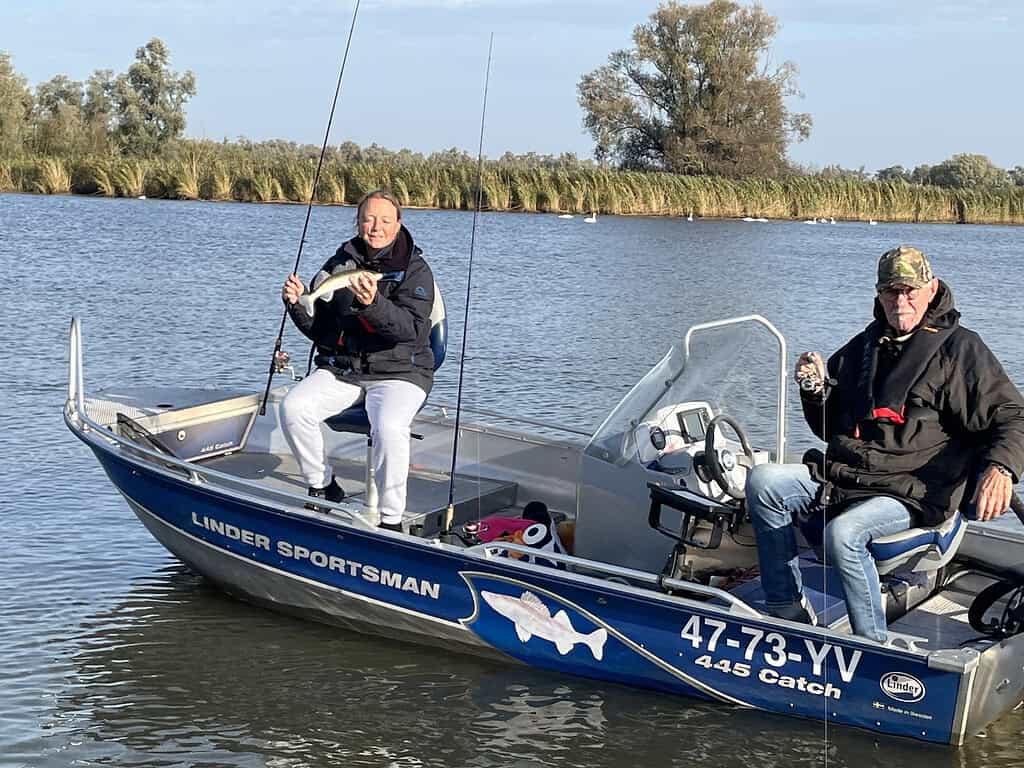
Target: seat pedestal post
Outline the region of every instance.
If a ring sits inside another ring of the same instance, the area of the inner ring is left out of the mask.
[[[380,517],[378,503],[378,492],[375,477],[375,472],[373,462],[373,447],[372,438],[368,437],[367,441],[365,487],[365,495],[366,517],[371,524],[376,526],[380,524]]]

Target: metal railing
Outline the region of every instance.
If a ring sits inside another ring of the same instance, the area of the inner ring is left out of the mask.
[[[762,618],[762,614],[737,597],[721,589],[700,584],[661,576],[646,572],[585,559],[570,555],[547,551],[520,544],[500,542],[489,542],[470,547],[469,551],[482,553],[487,557],[492,557],[501,552],[513,552],[533,557],[560,563],[582,570],[643,584],[667,591],[684,592],[710,599],[716,599],[728,605],[733,613]],[[660,591],[657,597],[665,597]],[[627,583],[621,586],[631,586]]]

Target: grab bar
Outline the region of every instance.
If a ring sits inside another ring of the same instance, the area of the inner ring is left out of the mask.
[[[601,563],[569,555],[541,550],[523,544],[489,542],[468,547],[468,551],[482,553],[489,558],[500,552],[514,552],[574,566],[580,569],[631,580],[668,590],[689,592],[703,597],[722,600],[738,613],[761,618],[762,614],[737,597],[721,589],[704,585],[656,575],[619,566]]]
[[[77,413],[84,414],[85,410],[84,403],[84,379],[82,357],[82,346],[80,321],[74,316],[71,321],[69,336],[68,401]]]

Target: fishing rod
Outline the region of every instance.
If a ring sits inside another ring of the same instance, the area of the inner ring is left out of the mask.
[[[312,207],[318,185],[333,120],[340,93],[343,77],[352,40],[361,0],[356,1],[330,112],[319,157],[314,176],[295,262],[292,273],[297,275],[310,219]],[[266,385],[259,411],[260,417],[266,414],[266,405],[274,374],[287,364],[287,356],[281,349],[284,329],[288,315],[287,305],[283,312],[270,363]]]
[[[455,469],[458,450],[459,432],[463,387],[464,365],[468,332],[468,323],[471,293],[473,259],[478,219],[482,206],[483,141],[488,91],[494,36],[492,31],[490,38],[486,68],[479,137],[477,179],[477,199],[473,217],[467,275],[463,330],[459,368],[459,373],[450,477],[448,501],[441,533],[442,540],[450,540],[452,536],[451,530],[454,516]]]

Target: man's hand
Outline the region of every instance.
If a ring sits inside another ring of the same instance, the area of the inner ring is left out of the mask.
[[[1009,507],[1014,486],[1013,478],[1004,473],[996,464],[990,464],[981,477],[971,502],[976,504],[977,514],[977,520],[984,521],[996,518],[1005,512]]]
[[[822,392],[826,375],[826,368],[823,359],[818,352],[804,352],[797,360],[794,373],[794,379],[801,388],[811,392]]]
[[[305,292],[305,287],[297,275],[291,273],[282,287],[282,298],[289,304],[295,304],[300,296]]]
[[[377,280],[365,272],[356,276],[352,283],[352,289],[357,300],[362,304],[368,306],[372,304],[377,294]]]

